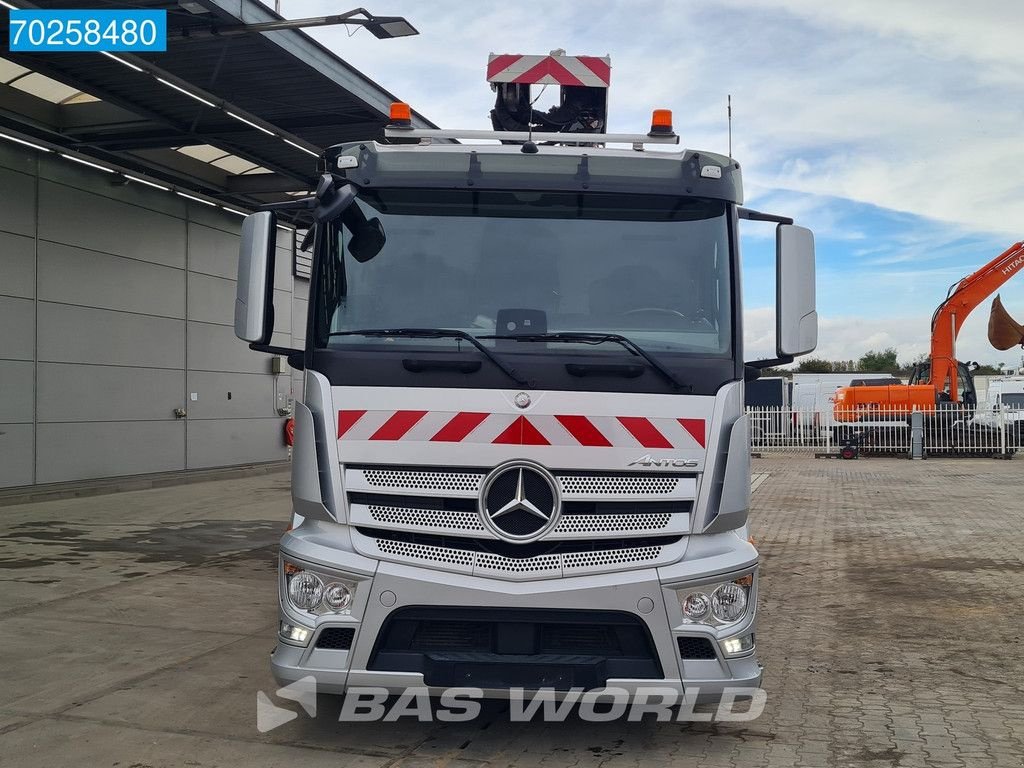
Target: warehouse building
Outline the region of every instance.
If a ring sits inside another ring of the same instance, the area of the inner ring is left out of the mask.
[[[0,58],[0,390],[0,488],[7,488],[278,461],[288,458],[282,431],[292,396],[302,380],[283,361],[250,351],[232,332],[240,216],[264,203],[307,194],[317,181],[316,154],[329,144],[378,136],[394,97],[297,29],[252,34],[241,26],[281,20],[274,12],[253,0],[192,0],[186,4],[141,3],[168,10],[169,44],[166,54],[4,54]],[[309,259],[295,248],[303,223],[297,220],[279,230],[275,292],[276,346],[303,346],[309,275]],[[75,7],[64,0],[35,6]]]

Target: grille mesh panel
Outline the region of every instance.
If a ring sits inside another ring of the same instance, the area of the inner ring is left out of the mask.
[[[560,556],[556,555],[541,556],[525,559],[515,559],[487,553],[478,555],[477,562],[477,568],[510,573],[522,573],[557,570],[561,570]]]
[[[381,505],[368,505],[369,516],[376,522],[409,530],[426,529],[460,531],[478,534],[487,532],[477,513],[446,510],[434,510]],[[631,514],[563,514],[550,536],[585,533],[647,533],[665,530],[670,526],[673,517],[671,513],[635,513]],[[518,533],[506,525],[505,529],[512,533]],[[520,533],[529,533],[537,528],[530,528]]]
[[[612,566],[655,561],[659,558],[663,550],[663,546],[645,546],[634,548],[545,555],[521,558],[512,558],[485,552],[479,552],[379,538],[374,538],[381,553],[404,559],[470,567],[482,570],[512,574],[519,574]]]
[[[556,473],[556,479],[562,493],[572,495],[623,495],[636,496],[665,495],[675,493],[681,477],[669,475],[617,475],[607,474],[581,475]],[[377,488],[406,489],[417,490],[479,492],[486,472],[437,470],[431,469],[380,469],[367,467],[361,469],[368,485]]]
[[[605,532],[656,531],[665,529],[669,525],[672,516],[668,513],[660,514],[646,514],[624,515],[612,514],[590,515],[563,515],[554,529],[554,534],[563,533],[590,532]]]
[[[371,517],[378,522],[412,528],[420,527],[480,532],[486,531],[478,514],[474,512],[465,512],[434,510],[425,510],[375,505],[370,505],[369,510]]]
[[[363,469],[367,483],[374,487],[422,490],[461,491],[478,492],[483,478],[483,473],[433,471],[425,470],[399,470]]]
[[[669,476],[588,475],[556,475],[562,493],[576,495],[602,495],[617,494],[638,496],[670,494],[675,491],[680,478]]]
[[[569,568],[581,568],[641,562],[655,560],[661,555],[662,547],[653,546],[630,549],[625,549],[590,552],[573,553],[564,555],[564,567]]]
[[[423,545],[386,539],[376,539],[377,546],[382,553],[400,557],[466,566],[472,566],[475,558],[474,553],[461,550]]]

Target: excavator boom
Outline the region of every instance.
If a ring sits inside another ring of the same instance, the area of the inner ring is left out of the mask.
[[[933,315],[931,333],[931,369],[930,382],[937,391],[948,391],[953,402],[958,400],[958,376],[955,351],[956,338],[965,320],[975,308],[1024,266],[1024,242],[1017,242],[990,262],[955,285]]]

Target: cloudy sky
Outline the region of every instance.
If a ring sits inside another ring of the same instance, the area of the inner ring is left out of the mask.
[[[613,132],[644,129],[653,107],[671,108],[685,147],[726,152],[726,93],[733,97],[733,155],[743,164],[748,206],[793,217],[816,232],[818,259],[819,357],[855,359],[869,349],[895,346],[906,361],[928,351],[930,315],[951,285],[1024,237],[1024,74],[1017,53],[1024,24],[1024,3],[1019,0],[845,0],[717,0],[713,2],[534,2],[372,0],[374,14],[406,16],[422,33],[417,37],[380,42],[363,30],[350,37],[344,27],[310,31],[330,49],[443,127],[487,128],[493,98],[484,76],[488,53],[543,53],[562,47],[570,54],[611,55],[613,68],[609,124]],[[763,227],[743,237],[748,358],[771,355],[774,346],[771,230]],[[997,352],[986,342],[988,301],[969,318],[960,337],[959,358],[1020,364],[1021,351]],[[283,13],[290,18],[336,13],[342,8],[324,0],[283,0]],[[1005,306],[1024,321],[1024,277],[1001,288]]]

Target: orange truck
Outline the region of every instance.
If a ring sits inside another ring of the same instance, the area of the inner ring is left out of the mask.
[[[838,389],[834,397],[834,416],[836,421],[849,423],[881,417],[904,418],[914,411],[934,413],[941,403],[960,403],[972,407],[977,401],[971,371],[966,364],[957,360],[955,354],[956,339],[965,320],[976,307],[1024,266],[1024,243],[1017,242],[990,262],[951,286],[944,301],[936,309],[931,322],[931,356],[929,361],[916,367],[907,385],[853,386]],[[1005,349],[1000,343],[1007,338],[1021,340],[1020,328],[1002,308],[997,297],[989,324],[989,337],[997,347]]]

